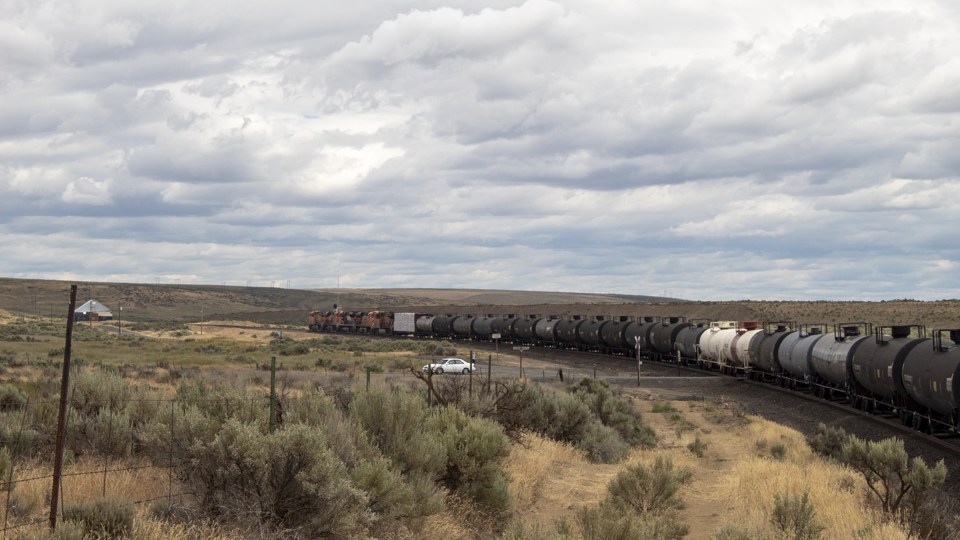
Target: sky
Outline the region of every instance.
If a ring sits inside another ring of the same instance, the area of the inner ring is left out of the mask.
[[[697,300],[756,299],[855,300],[960,298],[960,4],[954,0],[863,1],[462,1],[270,1],[0,0],[0,276],[121,282],[323,287],[351,287],[477,288],[666,295]]]

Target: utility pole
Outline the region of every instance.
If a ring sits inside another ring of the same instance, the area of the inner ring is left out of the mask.
[[[118,314],[118,335],[122,335],[122,306],[123,305],[118,302],[119,309]]]

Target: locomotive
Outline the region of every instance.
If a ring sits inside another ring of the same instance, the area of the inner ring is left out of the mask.
[[[593,352],[676,363],[807,392],[827,400],[844,402],[867,413],[899,418],[903,424],[926,433],[943,432],[960,433],[960,329],[935,329],[928,338],[925,327],[917,325],[875,326],[868,322],[798,324],[789,322],[686,320],[682,317],[569,317],[507,314],[486,316],[372,312],[337,316],[331,312],[314,322],[314,311],[311,315],[311,330],[394,333],[444,339],[490,341]]]
[[[380,333],[392,333],[394,318],[393,313],[377,311],[366,312],[358,311],[310,311],[308,324],[310,331],[325,332],[343,332],[375,334]]]

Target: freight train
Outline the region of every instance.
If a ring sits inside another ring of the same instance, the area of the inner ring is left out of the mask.
[[[929,338],[923,325],[874,326],[868,322],[800,324],[785,322],[687,320],[681,317],[569,317],[526,315],[482,316],[376,312],[314,312],[310,314],[310,330],[402,334],[432,338],[489,341],[584,351],[678,363],[807,392],[828,400],[845,402],[867,413],[895,417],[918,431],[960,433],[960,330],[934,330]]]

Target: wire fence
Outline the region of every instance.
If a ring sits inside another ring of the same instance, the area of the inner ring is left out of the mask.
[[[269,407],[267,395],[238,400],[226,401],[221,397],[210,399],[191,398],[188,402],[182,398],[145,400],[139,399],[91,401],[70,398],[64,427],[63,468],[58,479],[55,474],[57,419],[55,411],[60,402],[51,400],[28,400],[23,404],[0,403],[0,498],[4,503],[0,540],[5,540],[10,532],[47,523],[54,526],[69,505],[101,498],[117,497],[139,506],[165,500],[168,506],[184,503],[193,494],[181,484],[177,472],[182,463],[178,454],[193,441],[182,427],[190,406],[238,408],[265,413]],[[59,481],[57,513],[51,517],[51,498],[55,481]],[[131,422],[129,412],[133,407],[150,421]]]

